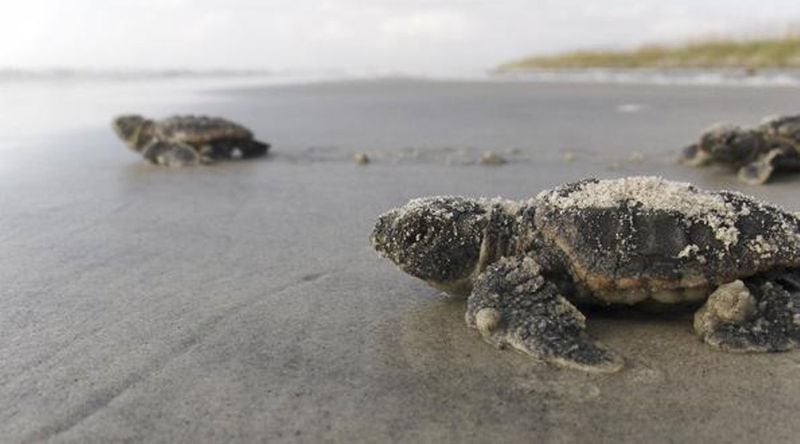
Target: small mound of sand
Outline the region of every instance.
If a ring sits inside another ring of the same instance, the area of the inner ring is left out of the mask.
[[[365,153],[356,153],[353,157],[353,161],[358,165],[366,165],[370,163],[371,161],[370,157]]]
[[[507,163],[507,160],[503,156],[491,151],[489,151],[482,154],[479,161],[481,165],[498,166]]]

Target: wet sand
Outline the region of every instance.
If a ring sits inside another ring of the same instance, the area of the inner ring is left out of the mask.
[[[800,396],[800,353],[741,355],[715,352],[694,338],[690,312],[661,316],[631,313],[594,313],[589,316],[589,332],[626,357],[626,368],[619,374],[595,375],[552,368],[510,351],[496,351],[463,323],[464,301],[449,299],[378,258],[367,243],[374,216],[413,197],[436,194],[525,198],[553,185],[578,178],[652,174],[694,182],[703,187],[739,189],[798,211],[799,179],[784,179],[765,187],[745,187],[724,171],[683,168],[672,163],[676,150],[715,120],[756,123],[764,114],[795,112],[800,92],[796,89],[393,81],[229,89],[127,102],[125,97],[100,100],[70,126],[67,102],[53,103],[52,120],[66,124],[38,133],[0,125],[0,204],[0,333],[0,436],[9,441],[101,442],[127,440],[155,442],[261,441],[548,442],[624,441],[631,442],[793,442],[800,431],[796,413]],[[180,111],[211,112],[240,120],[273,145],[274,154],[261,160],[174,171],[147,165],[117,142],[108,127],[109,113],[139,110],[162,115]],[[513,161],[501,166],[472,165],[487,150],[503,153]],[[374,162],[360,167],[351,160],[354,152],[368,152]]]

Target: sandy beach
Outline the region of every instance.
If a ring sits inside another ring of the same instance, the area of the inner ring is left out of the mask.
[[[550,186],[582,178],[647,174],[692,182],[709,189],[736,189],[798,211],[798,178],[782,178],[765,187],[745,187],[723,169],[692,169],[674,164],[676,152],[714,121],[756,124],[764,115],[798,113],[800,89],[779,87],[632,85],[395,79],[290,85],[180,86],[168,83],[0,85],[0,337],[0,440],[11,442],[329,442],[796,442],[800,429],[796,413],[800,396],[800,352],[738,355],[716,352],[693,336],[690,312],[659,316],[631,312],[591,313],[588,332],[625,356],[627,366],[618,374],[594,375],[546,366],[517,353],[493,349],[464,324],[465,301],[449,299],[400,271],[372,251],[367,238],[377,215],[414,197],[443,194],[527,198]],[[184,112],[218,114],[241,122],[274,147],[265,159],[175,170],[148,165],[117,141],[108,124],[115,114],[133,111],[159,117]],[[502,166],[477,166],[477,159],[488,150],[510,159]],[[351,158],[357,152],[369,153],[372,163],[358,167]]]

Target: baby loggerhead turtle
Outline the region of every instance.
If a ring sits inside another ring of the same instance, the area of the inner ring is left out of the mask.
[[[694,186],[653,177],[632,177],[613,180],[590,179],[557,187],[526,201],[433,197],[416,199],[379,217],[370,239],[375,249],[406,272],[451,295],[467,296],[466,324],[478,330],[486,341],[501,348],[509,346],[547,362],[588,371],[617,371],[623,360],[585,334],[585,318],[575,305],[640,305],[705,304],[695,313],[694,330],[706,343],[718,349],[735,352],[789,350],[800,344],[800,219],[783,210],[738,193],[702,191]]]
[[[134,151],[141,153],[143,157],[153,163],[168,166],[180,166],[211,162],[222,159],[252,158],[264,155],[269,150],[269,144],[255,140],[250,130],[238,124],[221,118],[189,115],[175,116],[161,120],[150,120],[138,115],[123,115],[114,119],[112,126],[117,134]]]
[[[734,125],[721,123],[712,126],[703,132],[699,141],[685,148],[682,153],[680,160],[684,163],[695,166],[703,166],[713,162],[738,169],[738,177],[745,183],[756,185],[766,183],[775,171],[786,172],[800,171],[800,115],[780,117],[768,117],[756,128],[744,128]]]

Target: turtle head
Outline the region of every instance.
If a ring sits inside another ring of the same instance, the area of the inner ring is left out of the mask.
[[[744,162],[754,154],[754,150],[760,145],[760,136],[758,131],[743,128],[729,124],[716,124],[704,131],[699,142],[684,149],[682,160],[691,165],[703,165],[713,160],[725,163],[735,164]]]
[[[469,291],[481,265],[482,244],[490,218],[490,211],[480,202],[459,197],[431,197],[413,200],[401,208],[394,209],[381,215],[374,227],[371,237],[372,246],[383,256],[391,260],[405,272],[423,280],[435,287],[452,294],[461,295]]]
[[[146,119],[139,115],[134,115],[122,115],[115,118],[112,123],[112,127],[117,135],[132,148],[138,151],[142,148],[146,141],[147,137],[142,137],[143,131],[152,121]]]

